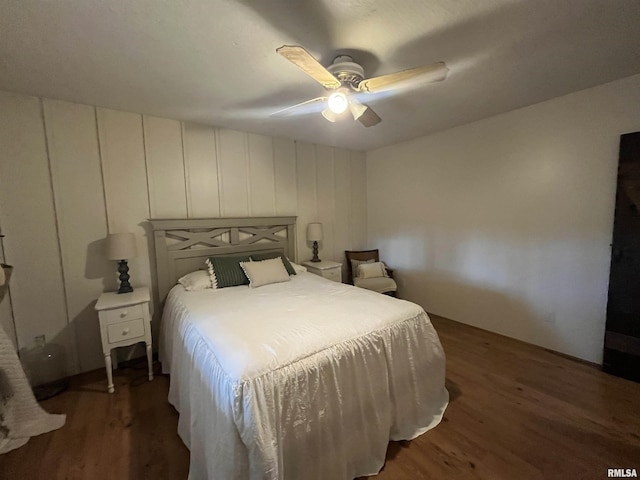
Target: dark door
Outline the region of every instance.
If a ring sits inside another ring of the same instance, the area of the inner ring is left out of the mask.
[[[607,372],[640,382],[640,132],[621,135],[611,262],[603,366]]]

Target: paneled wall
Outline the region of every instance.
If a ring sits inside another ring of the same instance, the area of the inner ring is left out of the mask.
[[[130,231],[137,235],[139,256],[129,261],[133,286],[151,283],[154,269],[150,256],[153,240],[146,237],[144,222],[149,218],[298,215],[298,259],[305,260],[312,255],[305,241],[306,224],[315,220],[324,223],[325,240],[321,247],[321,258],[341,261],[345,249],[366,247],[366,167],[363,153],[108,109],[0,92],[0,217],[6,261],[15,266],[10,295],[0,307],[0,322],[20,348],[32,348],[35,335],[45,334],[47,339],[65,346],[70,374],[103,366],[97,317],[93,308],[99,293],[117,288],[116,264],[103,258],[106,233]]]

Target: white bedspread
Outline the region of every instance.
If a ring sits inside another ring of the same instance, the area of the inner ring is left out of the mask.
[[[445,359],[438,337],[426,313],[417,305],[358,288],[332,282],[307,272],[292,277],[292,281],[250,289],[246,286],[189,292],[177,285],[169,294],[163,314],[160,353],[164,373],[171,373],[169,400],[180,413],[178,432],[191,452],[190,479],[313,479],[350,480],[358,476],[376,474],[383,465],[388,441],[414,438],[440,423],[449,398],[445,386]]]

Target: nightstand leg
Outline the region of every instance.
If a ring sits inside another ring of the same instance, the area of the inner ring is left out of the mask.
[[[104,354],[105,360],[105,364],[107,372],[108,382],[108,392],[110,393],[114,393],[114,386],[113,382],[112,369],[111,352],[109,352]]]
[[[153,378],[152,359],[152,347],[151,343],[146,343],[146,349],[148,365],[149,377],[149,381],[152,381],[154,377]]]

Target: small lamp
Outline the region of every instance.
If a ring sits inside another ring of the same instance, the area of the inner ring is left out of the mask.
[[[323,237],[322,223],[309,223],[307,229],[307,240],[313,242],[313,258],[310,260],[313,262],[319,262],[321,261],[318,256],[318,241],[322,241]]]
[[[137,255],[136,240],[133,233],[116,233],[107,235],[106,253],[109,260],[119,260],[118,272],[119,272],[120,287],[117,293],[128,293],[133,291],[133,287],[129,283],[128,267],[127,260]]]

